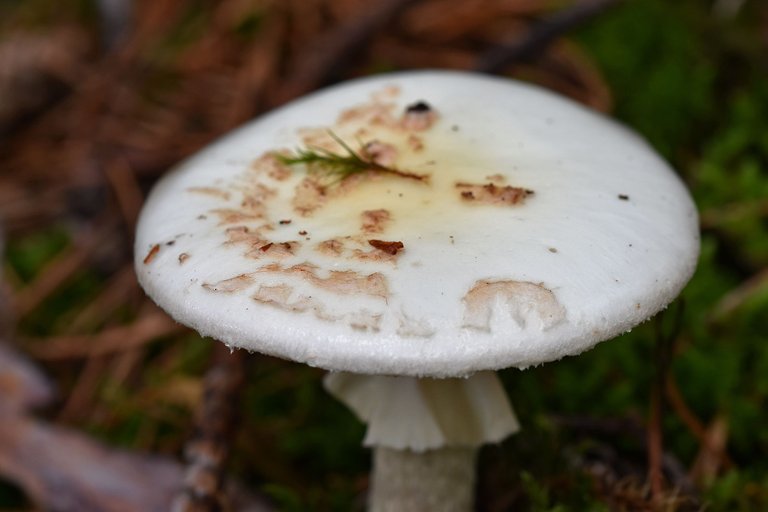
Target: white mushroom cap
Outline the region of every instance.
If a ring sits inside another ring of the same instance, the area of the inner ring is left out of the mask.
[[[697,213],[688,192],[674,172],[638,136],[609,120],[552,93],[514,81],[464,73],[433,71],[383,75],[342,84],[305,97],[242,127],[181,165],[155,187],[141,215],[135,248],[139,280],[149,295],[178,321],[229,344],[322,367],[359,373],[445,377],[513,366],[522,368],[581,352],[636,325],[668,305],[694,272],[699,248]],[[301,166],[286,167],[271,152],[321,147],[343,154],[335,136],[355,148],[375,142],[370,158],[384,165],[430,178],[420,181],[378,172],[363,173],[323,189]],[[420,106],[404,117],[403,111],[421,100],[433,109]]]

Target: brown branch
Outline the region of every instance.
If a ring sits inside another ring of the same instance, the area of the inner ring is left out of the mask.
[[[227,498],[224,493],[225,475],[225,465],[239,410],[239,395],[244,382],[244,364],[247,354],[241,350],[230,352],[228,348],[220,343],[216,343],[213,365],[205,376],[203,398],[196,420],[196,433],[185,449],[187,464],[184,490],[177,497],[173,508],[174,512],[216,512],[228,509]]]

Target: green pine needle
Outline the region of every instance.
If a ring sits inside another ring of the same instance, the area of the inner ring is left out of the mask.
[[[276,158],[284,165],[291,166],[304,165],[310,173],[330,179],[329,185],[337,184],[353,175],[368,171],[378,172],[419,181],[426,181],[429,176],[416,174],[381,165],[366,157],[364,151],[358,153],[334,133],[329,130],[329,135],[342,147],[346,154],[342,154],[317,147],[298,148],[293,155],[274,154]]]

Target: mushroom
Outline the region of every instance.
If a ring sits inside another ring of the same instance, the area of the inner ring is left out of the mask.
[[[482,443],[499,441],[519,427],[494,371],[513,366],[521,369],[580,353],[643,322],[673,300],[694,272],[699,248],[697,213],[688,192],[674,172],[635,134],[605,118],[551,93],[506,79],[457,72],[430,71],[381,75],[338,85],[293,102],[235,131],[183,164],[155,187],[142,212],[136,236],[136,270],[146,292],[178,321],[234,347],[265,353],[330,370],[325,386],[369,425],[365,443],[375,448],[370,510],[467,510],[471,508],[475,452]]]

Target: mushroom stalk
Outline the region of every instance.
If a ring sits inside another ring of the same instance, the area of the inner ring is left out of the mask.
[[[370,512],[397,511],[470,511],[474,502],[475,462],[477,450],[484,443],[498,442],[520,428],[498,378],[494,372],[482,372],[467,378],[438,379],[406,377],[372,376],[343,373],[329,374],[325,380],[326,389],[355,412],[369,426],[363,444],[374,447],[374,465],[369,503]]]
[[[374,450],[374,463],[368,503],[370,512],[422,512],[426,511],[465,512],[472,510],[474,500],[476,447],[448,447],[431,450],[421,453],[408,450],[399,450],[377,446]]]

